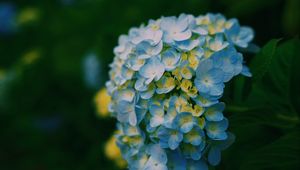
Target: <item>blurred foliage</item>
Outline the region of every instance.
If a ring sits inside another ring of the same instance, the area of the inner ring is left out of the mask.
[[[209,12],[219,12],[228,17],[237,17],[242,25],[250,25],[256,32],[255,43],[261,46],[265,45],[258,55],[245,54],[245,58],[250,64],[254,75],[253,79],[238,77],[232,82],[226,86],[226,94],[223,99],[228,105],[226,113],[231,123],[230,130],[236,134],[236,143],[223,154],[223,163],[215,169],[273,169],[299,169],[300,154],[299,141],[300,92],[299,57],[299,38],[290,39],[298,35],[300,29],[299,0],[163,0],[142,1],[138,0],[54,0],[50,1],[30,0],[26,1],[15,0],[0,3],[0,61],[0,163],[0,169],[119,169],[116,164],[105,157],[104,150],[105,143],[114,132],[115,120],[110,118],[102,119],[97,116],[93,100],[96,90],[100,89],[107,78],[108,65],[112,60],[113,56],[112,49],[117,43],[118,36],[127,32],[130,27],[136,26],[152,18],[157,18],[161,16],[177,15],[183,12],[197,15]],[[87,74],[94,74],[98,67],[102,80],[96,88],[88,86],[86,80]],[[84,64],[84,58],[91,53],[96,54],[100,66],[90,70]],[[284,38],[280,39],[269,40],[274,38]]]

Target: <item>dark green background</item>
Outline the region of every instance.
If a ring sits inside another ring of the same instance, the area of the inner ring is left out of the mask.
[[[0,35],[0,68],[6,70],[6,81],[0,85],[0,103],[0,169],[24,169],[37,170],[60,169],[118,169],[114,163],[106,159],[103,153],[103,145],[112,133],[115,127],[113,119],[101,119],[96,116],[93,101],[93,97],[97,89],[101,87],[107,78],[108,64],[112,61],[113,55],[112,50],[117,44],[117,39],[120,34],[126,33],[130,27],[139,25],[151,19],[155,19],[161,16],[178,15],[183,12],[198,15],[210,12],[220,12],[229,18],[234,17],[238,18],[241,24],[252,26],[256,33],[254,42],[263,48],[259,55],[245,54],[245,58],[251,67],[253,74],[253,79],[239,77],[235,78],[231,83],[227,84],[223,99],[227,104],[226,114],[230,121],[230,130],[236,134],[236,141],[233,146],[226,150],[223,155],[222,162],[216,169],[237,170],[235,169],[250,170],[296,170],[300,169],[300,136],[299,132],[300,100],[300,60],[298,32],[300,28],[299,0],[150,0],[69,0],[70,4],[62,4],[63,0],[15,0],[10,2],[15,5],[18,12],[29,7],[37,8],[40,12],[40,17],[36,22],[21,26],[15,33],[8,35]],[[83,57],[93,51],[101,62],[102,69],[101,80],[98,87],[88,88],[84,82],[82,66]],[[35,63],[28,65],[22,64],[21,57],[32,49],[38,49],[42,55]]]

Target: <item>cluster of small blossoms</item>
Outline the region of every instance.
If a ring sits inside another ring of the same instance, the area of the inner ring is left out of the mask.
[[[243,65],[243,55],[236,50],[242,48],[247,48],[248,44],[253,38],[253,30],[248,27],[241,27],[236,19],[227,19],[220,14],[211,14],[195,17],[191,15],[182,14],[178,17],[163,17],[157,20],[150,20],[148,24],[135,28],[130,29],[129,34],[120,36],[118,46],[114,49],[115,57],[109,73],[111,79],[105,84],[112,99],[109,109],[118,121],[118,128],[120,132],[117,136],[117,143],[124,158],[128,163],[129,169],[136,170],[154,170],[176,169],[180,170],[189,169],[208,169],[208,164],[215,166],[220,162],[221,152],[233,142],[233,135],[227,131],[228,121],[223,115],[225,104],[219,101],[223,94],[224,84],[239,74],[251,76],[248,68]]]

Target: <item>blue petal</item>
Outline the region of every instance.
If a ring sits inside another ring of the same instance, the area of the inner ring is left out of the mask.
[[[178,52],[177,53],[174,49],[170,49],[168,50],[163,53],[162,54],[162,61],[164,64],[166,71],[170,71],[176,68],[177,65],[180,58],[180,56]]]
[[[209,42],[209,48],[214,51],[219,51],[225,48],[229,45],[229,43],[223,40],[223,34],[217,34],[215,37],[215,38],[210,39]]]
[[[192,40],[188,39],[190,40],[178,41],[177,41],[175,45],[176,47],[177,48],[183,51],[190,51],[199,45],[200,41],[199,39]]]
[[[181,154],[179,150],[174,150],[176,151],[171,151],[167,153],[168,157],[168,163],[167,165],[170,170],[186,170],[186,160]]]
[[[131,55],[131,57],[126,61],[126,65],[130,68],[135,71],[137,71],[145,64],[145,60],[141,59],[138,59],[136,55]]]
[[[195,101],[197,105],[201,106],[202,107],[208,107],[214,104],[218,103],[218,99],[222,96],[211,96],[203,94],[198,95],[196,98],[193,98],[193,101]]]
[[[201,153],[197,152],[193,152],[191,155],[191,158],[194,160],[199,160],[201,157]]]
[[[133,126],[135,126],[137,124],[137,120],[136,113],[134,112],[130,112],[129,115],[129,124]]]
[[[175,150],[179,145],[179,142],[175,139],[171,137],[168,141],[168,144],[171,150]]]
[[[165,116],[164,122],[164,126],[166,126],[168,128],[173,128],[173,121],[177,114],[176,108],[170,104],[169,109],[168,107],[167,114]]]
[[[154,84],[150,84],[147,90],[140,93],[140,97],[143,99],[149,99],[154,95],[155,91],[155,85]]]
[[[193,127],[195,123],[195,119],[192,115],[191,113],[187,112],[183,112],[179,114],[178,114],[173,122],[175,124],[173,125],[179,128],[179,129],[182,133],[186,133],[190,131]]]
[[[228,127],[228,120],[229,119],[225,118],[223,120],[218,122],[218,125],[219,129],[225,131]]]
[[[217,69],[212,69],[208,71],[208,73],[210,77],[214,84],[222,83],[223,81],[223,76],[224,74],[222,70],[220,69],[215,68]]]
[[[201,144],[203,141],[204,143],[204,137],[205,135],[202,129],[201,130],[198,126],[194,126],[194,128],[189,132],[184,135],[184,142],[189,143],[190,143],[195,146],[197,146]]]
[[[235,41],[234,41],[236,45],[240,47],[245,48],[247,47],[249,42],[253,39],[254,35],[254,31],[249,27],[241,27],[240,31],[238,35],[238,39]]]
[[[198,27],[194,27],[192,31],[200,35],[207,35],[208,33],[207,29],[203,26],[196,26]]]
[[[154,78],[156,81],[160,79],[163,74],[165,70],[165,68],[164,66],[160,61],[158,56],[154,56],[156,57],[151,57],[144,66],[140,69],[139,74],[143,77],[147,79],[145,83],[148,84],[150,84]]]
[[[213,85],[211,89],[210,87],[210,91],[209,94],[213,96],[217,96],[222,95],[224,90],[223,90],[225,86],[223,83],[218,83],[220,84],[214,84],[214,87]]]
[[[125,101],[121,101],[118,105],[118,110],[117,119],[121,122],[129,122],[129,119],[131,119],[131,122],[132,124],[135,123],[134,117],[135,113],[135,109],[133,104],[130,103]]]
[[[211,122],[207,121],[207,123],[205,127],[207,134],[208,137],[215,140],[225,140],[227,137],[227,133],[225,131],[228,127],[228,121],[225,117],[222,121],[216,122]]]
[[[153,159],[161,163],[162,163],[166,164],[167,162],[167,155],[164,149],[163,149],[157,144],[153,144],[149,146],[146,151],[148,152],[146,153],[149,153]]]
[[[116,92],[113,96],[113,98],[118,99],[116,100],[121,101],[132,102],[134,99],[135,95],[135,91],[133,89],[129,88],[128,89],[120,90],[121,91],[116,91]]]
[[[164,122],[164,118],[162,116],[156,115],[154,116],[152,116],[150,120],[150,126],[152,127],[156,127],[160,125]]]
[[[180,127],[180,129],[183,133],[187,133],[188,132],[193,128],[194,124],[193,122],[189,123],[186,123]]]
[[[241,74],[247,77],[252,77],[252,73],[251,73],[249,68],[247,66],[243,65],[242,71]]]
[[[170,149],[172,150],[176,149],[179,145],[183,138],[183,137],[182,133],[178,132],[176,133],[178,134],[171,134],[169,139],[168,142]]]
[[[148,89],[148,85],[145,83],[146,79],[142,77],[139,77],[135,83],[134,88],[138,91],[146,91]]]
[[[149,111],[152,116],[153,116],[157,115],[162,116],[164,115],[164,111],[163,106],[160,106],[152,104],[151,106],[150,104]]]
[[[221,102],[211,106],[212,107],[207,108],[204,114],[206,119],[209,121],[219,121],[223,120],[224,117],[222,111],[223,113],[224,107],[225,109],[225,104]]]
[[[208,161],[211,165],[215,166],[219,164],[221,160],[221,151],[216,147],[211,147],[208,154]]]
[[[227,139],[218,141],[213,141],[213,145],[214,147],[218,147],[220,150],[224,150],[226,149],[234,143],[235,139],[235,135],[229,132],[227,132],[227,137],[228,135]]]
[[[208,59],[201,61],[196,71],[196,77],[198,77],[203,76],[201,75],[207,72],[212,69],[214,65],[213,66],[213,61],[211,59]]]

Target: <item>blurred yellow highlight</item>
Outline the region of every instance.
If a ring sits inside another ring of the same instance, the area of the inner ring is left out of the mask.
[[[38,9],[34,8],[30,7],[32,8],[27,8],[21,11],[18,17],[18,20],[17,20],[20,25],[25,24],[32,22],[34,22],[38,20],[40,16],[40,11]]]
[[[5,70],[0,68],[0,80],[4,79],[5,75]]]
[[[106,157],[110,159],[111,160],[112,160],[116,163],[118,167],[123,168],[127,167],[126,166],[126,162],[122,157],[120,150],[116,144],[116,139],[113,135],[107,142],[105,145],[105,153]]]
[[[23,56],[22,61],[24,64],[31,64],[35,62],[39,57],[40,59],[40,52],[38,50],[34,49],[35,50],[32,50],[28,52]]]
[[[106,88],[103,88],[99,90],[99,93],[98,91],[94,99],[94,101],[96,106],[97,112],[100,117],[105,117],[109,116],[109,112],[108,110],[109,104],[111,100],[111,98],[108,94]]]

